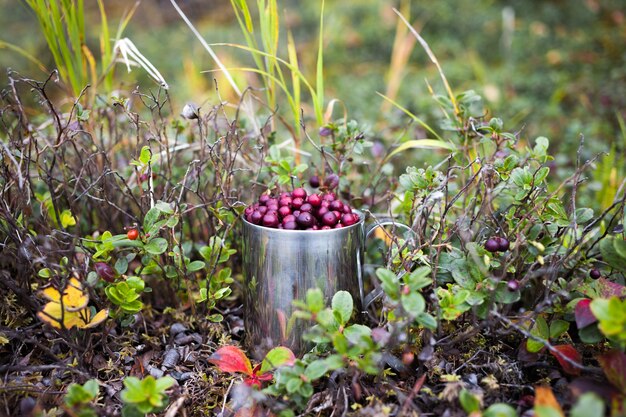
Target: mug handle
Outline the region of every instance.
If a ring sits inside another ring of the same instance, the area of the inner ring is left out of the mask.
[[[362,307],[362,311],[367,311],[367,309],[372,302],[381,296],[383,292],[381,288],[376,288],[366,296],[364,294],[363,271],[363,265],[359,265],[358,272],[359,288]],[[416,233],[407,225],[396,221],[389,217],[383,217],[385,218],[375,219],[375,223],[369,226],[365,234],[365,239],[366,241],[377,228],[391,225],[395,227],[404,228],[413,235]]]

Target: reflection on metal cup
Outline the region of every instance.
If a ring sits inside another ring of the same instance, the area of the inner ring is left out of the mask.
[[[345,290],[351,293],[358,311],[360,311],[363,292],[361,273],[364,253],[365,231],[363,214],[359,212],[360,222],[350,226],[336,229],[309,231],[274,229],[255,225],[243,219],[243,270],[245,281],[244,297],[246,338],[246,345],[253,356],[260,360],[269,350],[277,346],[287,346],[297,354],[303,353],[306,345],[301,336],[312,324],[293,317],[294,308],[292,304],[294,300],[304,301],[307,290],[313,288],[322,289],[327,303],[338,290]]]

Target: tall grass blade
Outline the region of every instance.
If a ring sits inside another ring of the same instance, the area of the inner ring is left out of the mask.
[[[432,51],[427,43],[412,26],[397,9],[393,8],[394,12],[398,15],[418,41],[436,67],[443,82],[447,92],[450,100],[454,108],[455,114],[458,115],[459,111],[456,99],[441,67],[436,57]]]
[[[438,140],[443,141],[443,140],[428,124],[395,101],[383,94],[377,91],[377,94],[413,119],[416,122],[426,130],[438,139]]]
[[[426,149],[444,149],[450,151],[455,151],[456,147],[452,144],[438,140],[430,139],[416,139],[405,142],[388,154],[384,161],[385,162],[392,158],[396,154],[403,152],[409,149],[423,148]]]
[[[325,0],[322,0],[321,7],[319,29],[319,41],[317,61],[316,76],[317,103],[314,103],[316,117],[318,125],[322,125],[323,121],[322,109],[324,105],[324,85],[323,62],[324,38],[323,40],[324,28],[324,18]]]

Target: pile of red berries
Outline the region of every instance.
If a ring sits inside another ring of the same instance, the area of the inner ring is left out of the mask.
[[[352,206],[339,200],[333,192],[328,192],[308,194],[304,188],[297,188],[290,192],[284,192],[278,195],[262,194],[257,202],[245,209],[245,218],[248,222],[266,227],[290,230],[325,230],[350,226],[359,222],[360,218],[358,214],[352,212]]]

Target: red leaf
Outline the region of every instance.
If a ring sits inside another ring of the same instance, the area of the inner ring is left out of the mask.
[[[248,375],[252,375],[252,369],[250,361],[242,350],[234,346],[224,346],[216,351],[209,357],[208,361],[218,367],[223,372],[233,373],[238,372],[243,373]]]
[[[581,299],[577,304],[574,311],[576,323],[579,330],[597,321],[597,319],[591,311],[590,307],[591,299]]]
[[[565,359],[565,357],[581,365],[582,360],[581,356],[575,348],[571,345],[567,344],[568,345],[558,345],[553,347],[559,352],[557,353],[551,350],[550,352],[558,361],[566,373],[572,375],[580,375],[581,369],[573,365]]]
[[[618,350],[613,350],[598,357],[598,360],[607,378],[621,393],[626,395],[626,354]]]

